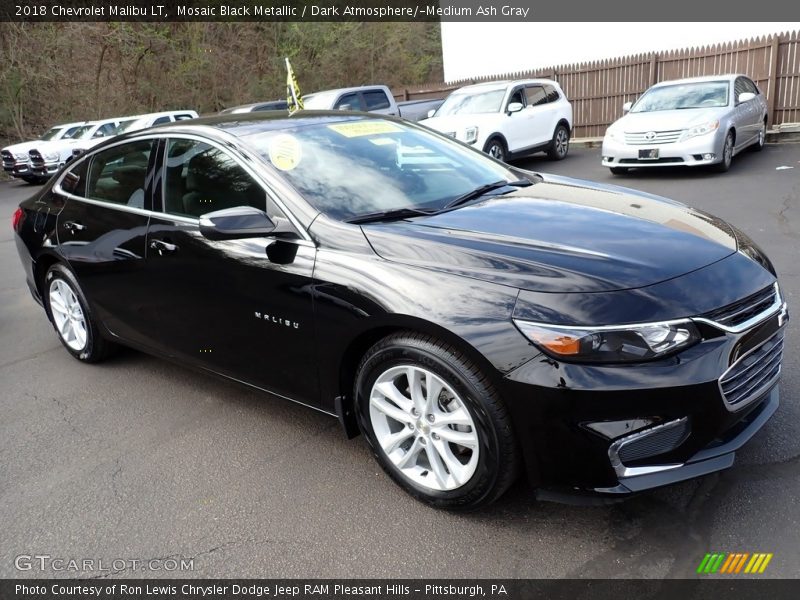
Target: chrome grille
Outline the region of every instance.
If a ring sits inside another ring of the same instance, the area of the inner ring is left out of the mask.
[[[3,166],[8,168],[12,168],[15,164],[16,160],[13,154],[10,151],[4,150],[0,154],[2,158]]]
[[[29,153],[31,164],[34,168],[40,168],[44,167],[45,163],[44,158],[38,150],[31,150]]]
[[[742,408],[765,393],[777,380],[780,373],[784,342],[784,332],[781,330],[758,347],[739,358],[723,375],[719,382],[723,397],[729,408],[734,409]]]
[[[774,284],[747,297],[721,308],[710,312],[703,315],[704,318],[728,327],[737,326],[764,312],[772,306],[778,301],[778,291]]]
[[[627,144],[636,145],[656,145],[674,143],[678,141],[684,130],[671,130],[669,131],[645,132],[639,132],[625,133],[625,140]],[[648,135],[651,135],[650,139],[646,139]]]

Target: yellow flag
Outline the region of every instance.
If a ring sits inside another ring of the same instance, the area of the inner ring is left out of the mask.
[[[285,58],[287,71],[287,103],[290,114],[298,110],[303,110],[303,103],[298,83],[288,58]]]

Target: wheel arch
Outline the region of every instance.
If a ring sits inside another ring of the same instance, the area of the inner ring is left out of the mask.
[[[567,130],[569,133],[571,138],[572,132],[572,128],[569,121],[565,118],[561,117],[556,124],[555,128],[554,126],[554,131],[559,125],[563,125]]]
[[[488,145],[491,141],[496,139],[500,140],[503,144],[505,148],[507,153],[510,153],[509,148],[507,140],[503,134],[499,132],[495,131],[487,136],[486,140],[483,145],[483,149],[484,153]]]

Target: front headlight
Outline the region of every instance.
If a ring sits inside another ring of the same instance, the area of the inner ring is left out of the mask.
[[[469,144],[473,144],[477,141],[478,133],[478,127],[467,127],[464,132],[464,141]]]
[[[685,131],[681,139],[684,140],[714,132],[719,128],[719,120],[714,120],[694,126]]]
[[[555,358],[573,362],[610,363],[631,362],[641,362],[664,357],[680,349],[685,348],[700,340],[700,335],[692,321],[686,320],[630,325],[590,327],[571,327],[550,325],[514,319],[514,323],[524,335],[545,353]]]
[[[606,132],[606,136],[610,139],[616,141],[622,141],[623,137],[621,130],[610,128]]]

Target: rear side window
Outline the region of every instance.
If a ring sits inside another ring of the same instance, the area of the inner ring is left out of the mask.
[[[107,149],[96,154],[91,159],[88,171],[86,197],[93,199],[139,208],[144,208],[146,180],[147,168],[153,144],[152,140],[141,140]]]
[[[175,119],[176,121],[187,120],[195,118],[192,114],[179,114],[175,115]]]
[[[65,191],[73,195],[81,197],[85,197],[86,187],[86,176],[88,165],[88,161],[84,160],[79,163],[72,168],[68,170],[61,182],[61,188]]]
[[[154,126],[157,125],[171,122],[171,118],[168,116],[164,116],[157,118],[153,123]]]
[[[166,167],[164,194],[165,212],[174,215],[196,217],[218,210],[240,206],[251,206],[266,212],[266,192],[233,158],[219,148],[197,140],[181,139],[170,139],[167,146]]]
[[[391,105],[386,93],[382,90],[372,90],[363,92],[363,96],[367,111],[379,110],[389,108]]]
[[[539,85],[533,86],[526,86],[525,91],[528,106],[535,106],[545,104],[548,102],[546,93],[543,87]]]
[[[359,97],[357,93],[349,93],[343,95],[337,102],[334,108],[340,110],[352,110],[357,111],[361,110],[361,107]]]
[[[548,103],[552,102],[556,102],[559,98],[559,94],[555,87],[551,85],[546,84],[543,86],[546,96],[546,100]]]

